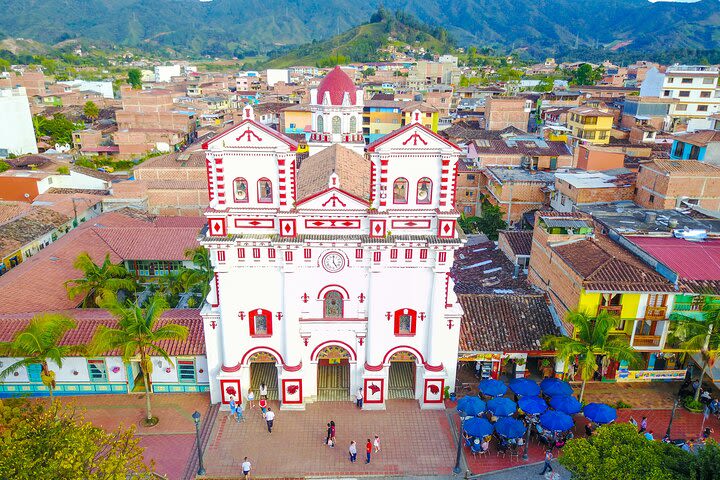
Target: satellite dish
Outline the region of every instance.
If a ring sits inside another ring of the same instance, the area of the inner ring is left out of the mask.
[[[30,198],[30,195],[27,193],[25,193],[24,196],[24,198]]]

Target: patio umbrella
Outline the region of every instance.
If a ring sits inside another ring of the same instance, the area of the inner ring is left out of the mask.
[[[487,403],[487,408],[495,415],[499,417],[510,416],[516,412],[517,407],[515,403],[511,399],[503,397],[499,397],[490,399]]]
[[[491,434],[493,431],[493,426],[487,419],[483,418],[479,418],[475,417],[465,421],[464,426],[464,431],[469,435],[475,437],[484,437]]]
[[[494,379],[485,379],[480,382],[478,387],[481,392],[485,395],[495,397],[499,397],[504,395],[507,391],[507,387],[502,381]]]
[[[519,399],[518,404],[520,409],[524,412],[531,415],[537,415],[542,413],[546,411],[548,407],[545,401],[541,398],[537,396],[524,396]]]
[[[505,417],[499,419],[495,424],[495,430],[498,434],[507,438],[520,438],[525,434],[526,428],[522,421],[509,417]]]
[[[569,395],[556,395],[550,399],[550,404],[554,409],[570,415],[578,413],[582,410],[582,405],[576,398]]]
[[[476,396],[466,396],[459,399],[457,403],[457,410],[464,416],[474,417],[478,415],[486,410],[486,406],[485,402]]]
[[[521,378],[514,379],[509,383],[509,387],[516,395],[524,396],[539,395],[540,389],[536,382],[529,379]]]
[[[614,421],[617,417],[616,409],[601,403],[590,403],[584,407],[583,412],[586,418],[598,424],[606,424]]]
[[[548,378],[541,382],[540,386],[544,394],[549,396],[562,395],[568,395],[572,394],[573,390],[571,386],[568,383],[556,378]]]
[[[566,431],[571,429],[574,425],[573,418],[564,413],[553,410],[549,410],[540,416],[540,423],[543,428],[553,431]]]

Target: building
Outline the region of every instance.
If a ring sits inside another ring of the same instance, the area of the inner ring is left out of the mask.
[[[601,172],[575,172],[573,173],[556,173],[554,190],[551,195],[550,206],[555,210],[561,212],[572,212],[585,206],[597,203],[607,203],[621,201],[630,201],[634,199],[635,191],[635,174],[630,172],[614,175]]]
[[[430,105],[416,101],[374,100],[369,100],[364,103],[363,112],[363,133],[367,141],[371,143],[411,122],[411,114],[416,110],[421,112],[420,120],[423,125],[434,132],[438,132],[439,115],[438,110]]]
[[[673,143],[670,150],[670,159],[693,160],[697,160],[718,165],[720,165],[720,130],[703,130],[690,133],[679,133],[673,136]]]
[[[528,131],[529,117],[532,106],[532,101],[522,97],[509,97],[491,96],[486,98],[485,105],[486,128],[489,130],[502,130],[508,127],[514,127],[524,131]]]
[[[572,130],[573,144],[576,145],[584,143],[599,144],[608,144],[610,141],[610,132],[612,129],[614,117],[612,113],[606,112],[595,108],[582,106],[574,108],[568,111],[568,119],[567,126]]]
[[[0,88],[0,158],[4,158],[10,155],[37,154],[38,152],[29,104],[25,88],[18,87],[16,88]]]
[[[303,104],[298,104],[283,108],[280,112],[279,123],[279,131],[286,134],[301,134],[309,137],[312,130],[312,113],[309,105]]]
[[[521,167],[533,170],[553,170],[572,167],[574,162],[573,157],[565,143],[557,141],[547,141],[539,137],[524,135],[493,136],[487,139],[480,138],[467,144],[467,160],[479,168],[493,166]]]
[[[78,191],[97,192],[108,192],[111,188],[112,175],[92,169],[73,165],[63,165],[53,161],[43,155],[32,155],[6,161],[12,168],[0,174],[0,200],[20,201],[31,202],[39,195],[47,192],[51,189],[70,189]]]
[[[671,130],[694,130],[710,128],[709,116],[716,113],[720,112],[720,95],[718,95],[718,79],[720,72],[717,66],[693,65],[681,65],[675,64],[662,72],[655,68],[649,70],[640,90],[640,97],[655,97],[676,100],[676,103],[671,103],[669,113],[672,120]]]
[[[181,69],[181,65],[177,64],[172,65],[160,65],[154,67],[154,81],[157,83],[169,83],[172,81],[172,77],[179,77],[182,71]]]
[[[276,83],[281,82],[288,85],[291,81],[290,77],[290,73],[288,69],[268,69],[264,71],[265,75],[266,85],[269,87],[273,87]]]
[[[620,127],[629,128],[639,123],[646,123],[658,130],[669,130],[671,127],[671,118],[669,114],[671,106],[679,100],[663,97],[629,96],[624,98]]]
[[[666,160],[657,159],[641,164],[637,178],[637,193],[634,200],[642,207],[661,210],[687,207],[698,207],[703,210],[714,211],[720,211],[720,167],[695,160]]]
[[[625,149],[621,147],[594,145],[589,143],[577,145],[577,168],[589,171],[599,171],[624,168],[626,156]]]
[[[498,247],[514,265],[521,269],[524,274],[527,274],[531,251],[532,239],[532,231],[528,230],[505,230],[499,232],[498,239]]]
[[[381,409],[388,398],[414,398],[425,408],[443,408],[444,385],[454,386],[461,313],[449,274],[455,251],[464,241],[456,226],[454,173],[460,149],[415,121],[367,146],[367,157],[347,147],[343,136],[327,137],[327,146],[295,165],[295,142],[255,122],[251,108],[245,108],[246,120],[205,143],[209,172],[210,206],[206,214],[209,223],[201,242],[209,249],[217,277],[204,311],[212,403],[227,403],[232,393],[243,399],[249,389],[266,382],[269,396],[280,400],[282,409],[302,409],[307,401],[347,400],[360,389],[365,397],[364,409]],[[337,80],[338,68],[329,74],[313,94],[314,122],[329,115],[320,107],[344,105],[352,116],[358,108],[355,85]],[[320,106],[315,98],[327,99]]]
[[[447,55],[443,60],[437,62],[422,60],[418,61],[410,69],[408,75],[408,86],[413,89],[418,90],[425,90],[429,86],[441,84],[448,85],[458,85],[460,80],[461,74],[457,64],[458,58]]]
[[[482,170],[481,189],[484,199],[494,205],[499,206],[508,225],[514,224],[520,221],[525,213],[542,208],[549,203],[549,193],[555,182],[555,174],[550,172],[530,170],[522,168],[488,167]]]
[[[480,214],[482,205],[482,197],[480,189],[480,181],[482,177],[482,173],[478,167],[462,158],[458,164],[458,170],[456,176],[456,199],[455,206],[457,210],[467,217],[477,216]]]

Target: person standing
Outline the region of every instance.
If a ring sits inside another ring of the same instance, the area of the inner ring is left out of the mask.
[[[242,464],[242,469],[244,477],[244,479],[248,479],[250,478],[249,474],[250,474],[251,467],[251,463],[248,459],[248,457],[244,457],[244,460]]]
[[[261,398],[267,398],[267,388],[266,384],[262,383],[260,384],[259,393]]]
[[[336,441],[336,440],[335,436],[336,432],[335,422],[331,420],[330,425],[330,440],[329,447],[334,448]]]
[[[247,398],[248,402],[248,409],[254,408],[255,406],[254,402],[255,398],[254,393],[252,389],[251,388],[248,392]]]
[[[356,404],[358,408],[362,409],[363,403],[363,394],[362,387],[360,387],[357,392],[356,395]]]
[[[647,417],[645,416],[643,416],[640,424],[640,428],[638,433],[644,433],[646,430],[647,432]]]
[[[630,416],[629,421],[629,423],[635,427],[636,428],[638,428],[638,424],[636,420],[635,420],[633,416]]]
[[[241,403],[236,404],[236,411],[235,409],[236,417],[236,421],[239,423],[243,421],[244,421],[243,412],[243,407]]]
[[[327,423],[327,428],[326,432],[327,434],[325,444],[329,446],[330,446],[330,440],[332,436],[332,432],[331,425],[330,423]]]
[[[380,443],[379,436],[375,434],[373,444],[375,453],[378,453],[380,450]]]
[[[351,463],[355,463],[357,458],[357,448],[356,443],[355,441],[351,441],[349,447],[349,453],[350,461]]]
[[[270,409],[272,408],[268,408],[265,417],[269,433],[272,433],[272,429],[274,421],[275,415],[275,413]]]
[[[366,445],[366,464],[369,464],[371,459],[372,445],[371,441],[368,437]]]
[[[229,407],[229,412],[228,417],[236,415],[236,411],[237,405],[236,403],[233,395],[230,396]]]
[[[553,470],[551,463],[551,462],[553,458],[552,451],[553,450],[549,449],[545,452],[544,462],[544,466],[543,470],[539,474],[539,475],[543,475],[549,470],[551,473]]]
[[[267,406],[267,401],[265,398],[261,398],[259,402],[259,406],[260,406],[263,417],[264,418],[266,418],[266,413],[268,409]]]

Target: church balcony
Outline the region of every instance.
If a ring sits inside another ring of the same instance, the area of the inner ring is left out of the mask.
[[[335,134],[331,133],[313,132],[310,137],[310,142],[331,143],[337,142],[348,143],[365,143],[364,137],[361,132],[351,133]]]

